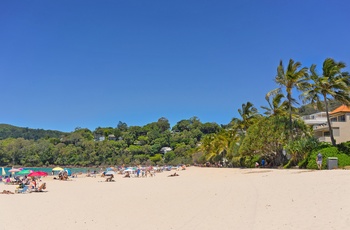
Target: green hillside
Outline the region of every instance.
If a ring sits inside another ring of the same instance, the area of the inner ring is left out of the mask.
[[[0,124],[0,140],[2,140],[8,138],[22,138],[30,140],[37,140],[43,138],[52,138],[50,137],[58,138],[65,134],[64,132],[49,130],[39,129],[35,129],[19,127],[14,126],[6,124]]]
[[[319,112],[322,112],[320,111],[312,105],[311,104],[307,104],[302,106],[299,108],[299,115],[301,116],[308,115]],[[341,103],[333,100],[330,100],[329,103],[329,109],[330,113],[332,111],[341,105]],[[323,107],[324,107],[324,103],[322,102]],[[321,110],[324,111],[325,111],[325,109]]]

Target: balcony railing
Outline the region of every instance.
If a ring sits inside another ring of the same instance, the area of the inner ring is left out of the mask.
[[[327,137],[322,136],[324,137],[319,137],[318,140],[322,142],[327,142],[331,143],[331,141],[330,137],[327,136]]]

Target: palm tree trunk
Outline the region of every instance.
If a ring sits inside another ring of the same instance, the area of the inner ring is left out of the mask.
[[[293,139],[293,130],[292,115],[292,99],[290,94],[288,92],[287,98],[288,96],[289,106],[289,123],[290,133],[290,137],[289,137],[292,141]]]
[[[328,124],[330,134],[330,138],[333,146],[336,146],[336,142],[334,138],[333,132],[330,119],[329,114],[328,108],[328,104],[327,100],[326,95],[322,95],[324,96],[324,101],[326,109],[327,122]]]

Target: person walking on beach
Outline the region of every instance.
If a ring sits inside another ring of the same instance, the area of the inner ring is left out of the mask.
[[[322,168],[322,154],[320,153],[318,153],[316,158],[316,162],[319,170],[323,169]]]

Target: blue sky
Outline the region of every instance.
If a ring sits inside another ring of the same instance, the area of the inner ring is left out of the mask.
[[[0,122],[23,127],[57,130],[71,132],[77,127],[88,128],[93,131],[98,127],[116,127],[119,121],[126,122],[129,126],[146,124],[156,121],[161,117],[166,117],[173,127],[178,121],[196,116],[203,122],[229,123],[233,117],[238,117],[237,110],[249,100],[258,108],[266,105],[265,94],[276,86],[273,80],[280,60],[287,64],[290,58],[301,62],[305,67],[317,63],[320,71],[323,60],[328,57],[350,64],[349,13],[350,5],[348,1],[301,0],[289,1],[248,0],[234,1],[180,0],[176,1],[152,0],[114,0],[94,1],[88,0],[24,1],[0,1],[0,55],[1,103]]]

